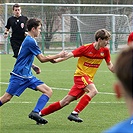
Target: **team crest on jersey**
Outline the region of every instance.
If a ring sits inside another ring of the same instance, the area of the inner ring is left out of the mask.
[[[21,28],[24,28],[24,23],[21,23]]]
[[[91,54],[89,55],[93,54],[91,51],[87,54]]]
[[[102,52],[99,54],[102,56],[104,56],[104,53]]]

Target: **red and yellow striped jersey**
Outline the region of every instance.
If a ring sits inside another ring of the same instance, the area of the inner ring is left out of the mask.
[[[76,70],[74,74],[74,76],[82,76],[86,75],[90,77],[91,80],[93,80],[95,74],[103,59],[105,59],[105,60],[107,63],[110,62],[110,53],[108,48],[107,47],[103,47],[98,50],[97,51],[94,47],[94,43],[90,44],[87,44],[80,47],[72,51],[72,52],[74,55],[74,57],[79,57],[77,64],[77,66]]]

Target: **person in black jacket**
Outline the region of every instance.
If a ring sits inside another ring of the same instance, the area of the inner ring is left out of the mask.
[[[11,46],[14,54],[13,57],[17,58],[18,56],[19,50],[22,43],[25,38],[26,27],[26,23],[28,19],[26,16],[21,15],[21,8],[19,4],[15,4],[14,6],[13,4],[13,13],[14,15],[8,18],[7,23],[5,27],[4,38],[7,38],[9,33],[10,27],[12,30],[12,32],[10,40]]]
[[[10,39],[11,46],[13,51],[13,55],[14,53],[13,57],[16,58],[18,57],[19,51],[20,48],[22,43],[26,36],[26,24],[28,20],[27,16],[25,16],[21,15],[21,8],[19,4],[14,4],[13,7],[13,13],[14,15],[8,18],[7,23],[5,27],[4,38],[7,38],[9,33],[10,28],[12,29],[12,33]],[[32,64],[32,66],[33,70],[37,73],[35,74],[39,74],[41,71],[39,67],[34,64]]]

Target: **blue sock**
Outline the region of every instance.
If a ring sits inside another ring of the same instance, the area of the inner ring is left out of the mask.
[[[49,98],[47,95],[43,94],[42,94],[40,98],[39,98],[37,103],[33,111],[36,112],[38,112],[39,113],[43,108],[46,104],[48,102]]]
[[[0,100],[0,106],[4,105],[3,104]]]

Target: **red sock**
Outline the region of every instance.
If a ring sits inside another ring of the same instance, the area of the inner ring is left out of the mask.
[[[80,100],[76,107],[75,107],[74,111],[78,112],[79,114],[88,104],[90,100],[91,102],[91,98],[87,95],[84,95]]]
[[[41,114],[43,115],[47,115],[56,111],[62,108],[63,107],[61,107],[59,102],[54,102],[56,103],[51,104],[47,107],[41,110]]]

